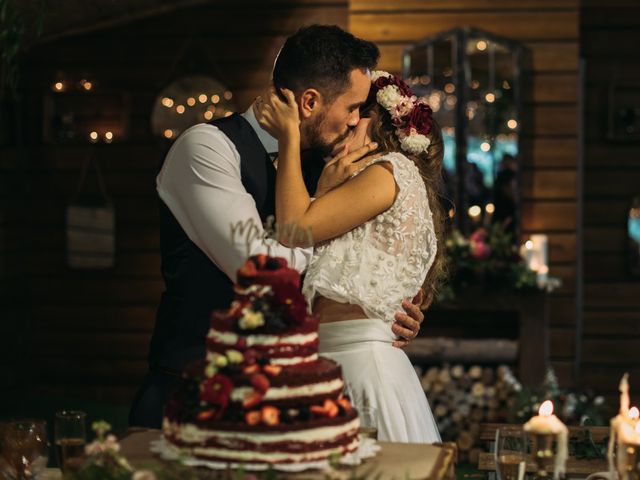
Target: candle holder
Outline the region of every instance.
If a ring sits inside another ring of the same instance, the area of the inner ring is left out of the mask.
[[[556,434],[552,433],[529,433],[532,442],[531,449],[531,453],[536,470],[535,476],[542,479],[554,476],[556,454],[554,448],[554,441],[556,438]]]
[[[619,441],[617,445],[615,463],[616,469],[618,476],[618,480],[640,480],[640,457],[639,453],[640,448],[636,445],[627,444],[623,442]]]

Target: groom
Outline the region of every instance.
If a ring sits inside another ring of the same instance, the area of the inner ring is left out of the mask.
[[[160,199],[161,269],[166,285],[159,306],[149,354],[149,371],[134,401],[130,415],[130,425],[160,428],[163,407],[169,393],[179,384],[182,370],[186,362],[205,357],[205,340],[212,310],[228,308],[233,296],[232,284],[236,279],[236,270],[246,261],[247,254],[266,253],[287,258],[292,267],[303,273],[312,254],[312,249],[290,249],[274,242],[266,247],[264,240],[255,239],[248,244],[233,242],[229,225],[250,219],[259,227],[275,212],[275,169],[273,160],[278,150],[277,141],[261,128],[255,118],[255,103],[245,112],[191,127],[177,139],[168,153],[157,179],[157,189]],[[364,123],[360,122],[359,108],[367,98],[370,86],[369,72],[377,63],[379,51],[373,43],[359,39],[335,26],[314,25],[302,29],[287,39],[276,60],[273,73],[274,84],[292,89],[305,102],[301,114],[301,148],[308,152],[317,152],[314,159],[306,159],[304,165],[307,188],[318,196],[346,180],[364,154],[363,139]],[[419,308],[421,297],[419,293],[412,304],[408,299],[402,304],[407,313],[398,312],[392,330],[401,338],[396,346],[402,346],[416,336],[423,318]],[[347,147],[355,152],[325,166],[322,159],[344,151]]]

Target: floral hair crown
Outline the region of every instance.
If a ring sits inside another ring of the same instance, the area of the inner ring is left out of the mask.
[[[375,95],[376,101],[390,113],[393,124],[396,128],[396,133],[402,149],[412,154],[427,153],[430,141],[427,136],[431,131],[433,123],[432,110],[425,100],[417,98],[406,83],[400,78],[385,71],[373,71],[371,75],[372,86],[370,95]]]

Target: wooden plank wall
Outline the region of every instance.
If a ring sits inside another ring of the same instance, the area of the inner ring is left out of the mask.
[[[380,68],[399,73],[402,48],[414,42],[447,29],[468,25],[523,42],[530,53],[530,59],[522,77],[530,95],[524,99],[524,119],[522,126],[524,149],[522,157],[523,174],[523,234],[548,233],[550,240],[550,274],[562,278],[563,286],[551,297],[551,356],[562,385],[573,385],[576,326],[577,144],[578,113],[577,102],[579,31],[579,0],[561,0],[552,2],[541,0],[349,0],[349,29],[354,34],[379,43],[382,53]]]
[[[284,39],[302,25],[316,23],[347,25],[347,1],[317,0],[281,0],[265,1],[216,2],[203,7],[185,9],[114,28],[62,39],[33,49],[27,59],[28,131],[30,147],[26,158],[32,196],[32,207],[12,209],[12,217],[27,220],[31,246],[27,261],[21,268],[31,278],[33,315],[38,383],[48,393],[74,395],[101,400],[129,402],[146,370],[146,357],[157,304],[163,288],[160,272],[159,245],[155,174],[166,147],[152,138],[149,131],[151,105],[165,83],[181,72],[188,71],[216,75],[235,95],[239,109],[244,110],[269,78],[274,58]],[[76,187],[81,166],[90,150],[88,145],[42,145],[42,100],[58,73],[70,79],[90,78],[95,84],[94,92],[86,96],[86,101],[106,90],[131,95],[130,136],[127,142],[93,146],[93,154],[99,161],[116,208],[116,263],[113,269],[105,271],[73,271],[65,266],[64,210]],[[2,159],[16,159],[17,150],[4,148],[0,153]]]
[[[640,279],[629,278],[626,254],[626,218],[632,197],[640,195],[640,144],[609,141],[606,136],[607,130],[608,92],[611,82],[616,81],[631,84],[640,90],[640,4],[636,1],[599,2],[589,0],[583,2],[581,21],[581,55],[585,60],[586,71],[585,140],[585,244],[585,295],[582,367],[581,383],[615,394],[620,377],[626,370],[631,373],[632,387],[640,382],[640,359],[636,357],[640,343]]]

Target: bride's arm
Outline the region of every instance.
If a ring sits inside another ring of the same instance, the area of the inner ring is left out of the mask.
[[[289,231],[287,226],[299,230],[309,230],[315,244],[338,236],[356,227],[389,208],[393,203],[396,193],[396,186],[394,178],[386,163],[372,165],[360,174],[312,202],[307,191],[303,180],[300,157],[300,132],[297,106],[292,92],[284,90],[288,103],[283,102],[273,93],[259,118],[261,125],[271,132],[279,141],[279,151],[276,184],[276,220],[282,231]],[[306,245],[304,235],[294,235],[290,237],[284,235],[278,239],[287,246]],[[360,157],[376,148],[376,144],[369,144],[349,154]]]

